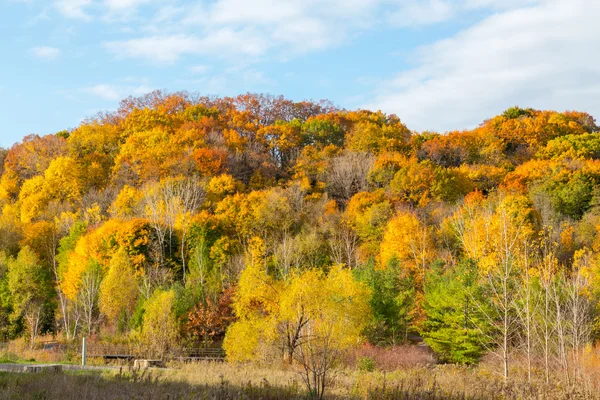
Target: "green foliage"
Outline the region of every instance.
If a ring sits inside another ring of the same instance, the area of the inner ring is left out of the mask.
[[[9,259],[7,276],[8,280],[8,286],[11,296],[13,308],[13,316],[16,318],[23,318],[29,331],[29,340],[33,344],[38,334],[44,330],[44,322],[47,321],[46,314],[54,312],[51,303],[54,294],[54,290],[49,271],[40,262],[39,257],[28,247],[26,246],[21,249],[16,259]]]
[[[596,133],[586,133],[579,135],[568,135],[559,137],[552,140],[547,143],[546,147],[540,150],[537,155],[538,158],[547,159],[600,159],[600,134]]]
[[[553,207],[558,213],[569,217],[578,220],[589,210],[597,188],[594,182],[587,176],[581,173],[576,173],[571,176],[561,179],[560,175],[546,180],[541,184],[543,189],[548,196]]]
[[[359,280],[367,284],[372,289],[372,296],[370,300],[370,305],[373,312],[373,318],[366,331],[367,337],[371,343],[383,345],[398,344],[406,341],[408,333],[414,329],[412,325],[416,308],[416,286],[413,278],[400,270],[398,262],[394,261],[389,263],[388,267],[384,269],[376,269],[373,262],[366,264],[355,271]]]
[[[376,367],[375,362],[372,357],[360,357],[358,361],[358,368],[360,371],[367,372],[372,372],[374,371]]]
[[[344,132],[339,124],[334,121],[329,119],[311,118],[305,122],[302,126],[303,141],[305,145],[316,145],[321,146],[334,145],[340,147],[342,147],[344,143]]]
[[[514,119],[518,118],[522,116],[530,116],[532,110],[530,109],[523,109],[517,106],[515,106],[505,110],[502,114],[502,116],[508,119]]]
[[[485,345],[487,338],[482,332],[482,328],[488,326],[486,321],[480,315],[485,294],[477,281],[477,267],[473,262],[466,260],[457,265],[454,269],[446,269],[444,265],[439,263],[432,268],[425,281],[423,309],[427,318],[424,323],[422,334],[426,342],[438,355],[443,361],[467,364],[471,364],[477,361],[485,351]]]
[[[65,269],[66,269],[69,261],[70,253],[74,250],[78,240],[84,235],[87,228],[85,222],[76,222],[70,229],[69,234],[62,238],[59,242],[58,251],[56,256],[58,264],[58,271],[60,277]]]

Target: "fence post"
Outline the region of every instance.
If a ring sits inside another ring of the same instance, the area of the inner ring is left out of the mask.
[[[82,339],[82,366],[85,366],[86,364],[86,339],[84,336]]]

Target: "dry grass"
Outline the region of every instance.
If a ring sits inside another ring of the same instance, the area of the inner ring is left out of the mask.
[[[406,345],[387,348],[373,346],[368,344],[348,354],[345,364],[352,368],[359,368],[360,360],[365,358],[372,361],[375,368],[382,371],[393,371],[399,369],[405,369],[435,365],[436,361],[432,352],[425,347]]]
[[[417,400],[456,399],[467,400],[500,399],[600,399],[600,348],[587,352],[585,374],[576,385],[566,386],[556,379],[552,385],[545,385],[538,379],[531,384],[525,384],[524,371],[517,355],[513,361],[513,377],[518,383],[504,384],[499,373],[499,364],[491,357],[475,367],[433,364],[429,353],[420,348],[405,346],[388,349],[364,347],[348,357],[346,365],[339,368],[331,378],[327,399],[398,399]],[[194,364],[170,363],[166,369],[138,370],[126,367],[121,370],[74,372],[70,371],[57,375],[0,374],[0,400],[5,399],[212,399],[226,400],[231,399],[306,399],[306,394],[302,379],[295,367],[284,364],[270,365],[239,365],[220,362],[201,362]],[[53,358],[40,351],[25,349],[23,355],[35,357],[37,361],[54,362]],[[356,361],[366,357],[374,361],[374,371],[359,370]]]
[[[0,399],[78,399],[213,399],[217,400],[242,399],[278,399],[289,400],[307,398],[298,375],[291,368],[265,367],[209,362],[203,362],[161,370],[136,370],[131,368],[118,371],[90,372],[67,372],[60,374],[0,374]],[[556,385],[503,384],[499,378],[489,371],[481,368],[468,368],[449,365],[441,365],[432,367],[419,367],[389,372],[361,372],[349,369],[337,371],[327,399],[385,399],[430,400],[445,399],[468,400],[499,399],[587,399],[600,398],[596,392],[577,387],[569,389]]]

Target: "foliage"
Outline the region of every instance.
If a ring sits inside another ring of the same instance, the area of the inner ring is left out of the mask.
[[[484,292],[477,279],[477,268],[473,262],[466,260],[454,268],[446,268],[442,263],[434,267],[427,276],[425,281],[423,306],[426,317],[422,333],[426,343],[445,361],[466,364],[476,363],[486,350],[486,337],[480,330],[482,326],[486,326],[482,319],[480,308],[484,302]]]
[[[154,355],[163,358],[171,347],[175,346],[178,338],[177,323],[173,310],[175,299],[175,293],[173,290],[165,291],[159,289],[154,292],[152,296],[145,305],[145,309],[141,334],[142,343],[149,348]]]
[[[327,102],[291,101],[281,97],[252,94],[221,98],[157,91],[141,97],[125,99],[116,111],[99,114],[71,130],[45,136],[29,135],[0,155],[0,337],[27,336],[31,343],[42,330],[69,340],[90,332],[118,342],[139,339],[161,357],[181,340],[191,344],[222,341],[230,360],[257,361],[281,358],[302,372],[313,395],[322,395],[324,380],[343,353],[365,340],[377,345],[401,345],[422,335],[443,361],[471,364],[487,353],[503,361],[504,379],[508,382],[516,354],[524,352],[529,376],[540,371],[549,381],[549,364],[559,365],[566,383],[580,382],[584,347],[598,339],[600,314],[597,265],[600,258],[600,160],[599,129],[592,115],[575,111],[560,112],[513,107],[472,129],[444,133],[411,131],[399,117],[381,112],[340,110]]]

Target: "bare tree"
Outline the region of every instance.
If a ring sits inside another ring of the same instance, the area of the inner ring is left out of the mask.
[[[499,207],[496,215],[497,221],[497,228],[490,232],[489,238],[492,249],[487,259],[493,260],[495,265],[488,266],[487,271],[484,275],[485,286],[489,291],[489,296],[485,305],[473,298],[476,304],[488,325],[492,327],[491,334],[482,327],[478,327],[482,333],[486,334],[493,347],[489,348],[491,354],[495,355],[502,361],[504,382],[508,382],[510,369],[510,359],[512,343],[518,332],[517,296],[518,292],[519,275],[517,259],[518,247],[522,239],[522,225],[511,219],[505,207]]]
[[[534,290],[532,280],[530,269],[530,259],[531,257],[530,244],[527,240],[523,245],[522,260],[522,281],[519,289],[518,300],[515,304],[517,313],[522,326],[523,332],[525,352],[527,360],[527,369],[528,381],[531,382],[532,378],[532,363],[535,347],[536,318],[539,305],[539,293]]]
[[[297,346],[295,353],[295,358],[303,368],[302,378],[307,386],[310,396],[320,400],[324,398],[325,390],[329,384],[330,375],[333,368],[338,361],[342,353],[339,348],[335,345],[336,341],[332,330],[321,331],[321,333],[316,336],[308,323],[307,336],[301,345]]]
[[[337,225],[330,229],[330,235],[328,241],[333,261],[338,264],[344,264],[353,269],[357,263],[357,256],[356,254],[359,243],[359,238],[353,228],[343,221],[340,221]]]
[[[299,253],[298,244],[295,237],[291,236],[288,232],[285,232],[282,238],[275,248],[274,253],[274,257],[275,263],[279,271],[279,275],[283,278],[286,282],[290,276],[291,271],[298,263]]]
[[[557,274],[552,282],[550,286],[551,292],[551,297],[554,304],[554,309],[555,315],[554,320],[557,343],[557,350],[558,360],[568,385],[570,382],[570,376],[568,356],[567,341],[568,322],[566,313],[564,309],[565,296],[564,292],[565,284],[563,274]]]
[[[78,300],[81,305],[88,336],[94,332],[99,320],[98,302],[102,277],[101,276],[100,266],[94,263],[92,263],[82,275],[81,282],[81,286],[78,293]]]
[[[586,249],[576,254],[570,276],[566,283],[566,297],[568,318],[570,322],[569,327],[569,333],[573,357],[573,378],[576,383],[582,374],[583,363],[581,357],[581,351],[585,345],[590,343],[592,319],[592,305],[589,299],[584,293],[589,290],[590,283],[586,278],[585,271],[588,270],[594,261],[592,252]]]
[[[374,157],[367,153],[348,152],[331,160],[331,166],[325,177],[328,187],[328,192],[335,198],[343,200],[348,200],[355,194],[368,188],[368,183],[367,176],[374,163]]]
[[[554,247],[547,239],[542,242],[540,266],[538,267],[542,292],[542,296],[543,306],[541,312],[541,322],[542,326],[540,330],[542,337],[542,345],[543,349],[545,378],[546,383],[550,382],[550,360],[552,349],[552,337],[554,330],[552,321],[553,317],[553,309],[551,289],[558,264],[554,252]]]
[[[170,258],[173,254],[173,238],[176,226],[180,228],[182,236],[180,245],[183,279],[186,280],[186,260],[185,241],[189,232],[191,217],[204,201],[205,193],[204,189],[195,178],[174,179],[163,183],[149,185],[144,189],[145,211],[156,233],[160,249],[168,248]],[[161,258],[157,261],[161,264],[165,261]]]

